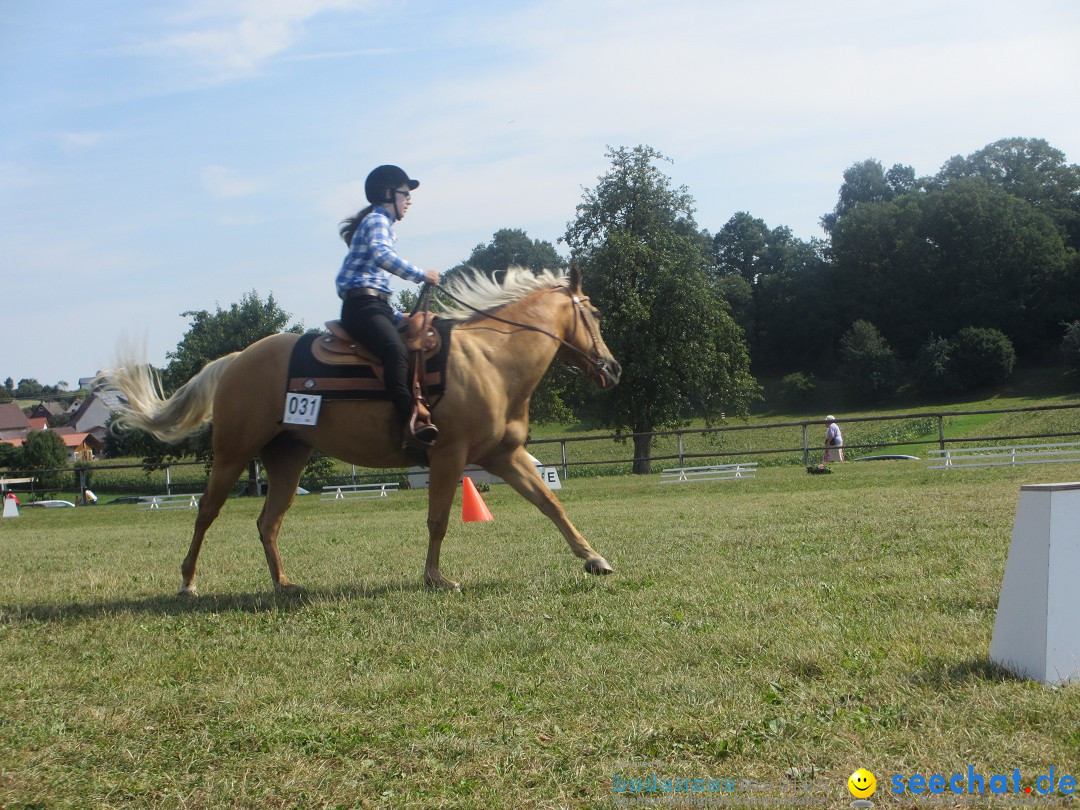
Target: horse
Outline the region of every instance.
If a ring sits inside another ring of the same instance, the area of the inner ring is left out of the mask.
[[[440,428],[438,440],[428,451],[430,466],[427,525],[429,538],[423,583],[433,590],[460,591],[460,585],[441,574],[440,555],[455,492],[467,464],[474,464],[500,477],[554,523],[589,574],[606,575],[613,571],[606,559],[594,550],[569,520],[562,505],[544,484],[524,445],[529,431],[528,409],[532,393],[556,357],[566,361],[603,388],[617,384],[622,370],[600,335],[600,314],[582,292],[582,274],[575,264],[568,274],[511,267],[500,281],[479,274],[465,275],[444,286],[452,301],[440,315],[454,321],[443,395],[432,412]],[[390,402],[381,400],[327,400],[321,404],[315,425],[283,424],[289,356],[300,335],[280,332],[210,362],[166,399],[155,371],[129,354],[115,369],[103,371],[98,379],[105,389],[120,392],[128,403],[113,420],[121,429],[139,428],[166,442],[177,442],[212,423],[213,464],[204,494],[200,500],[191,543],[181,567],[180,595],[195,596],[197,559],[206,534],[242,471],[257,456],[268,474],[269,483],[257,527],[275,590],[290,592],[299,589],[284,573],[276,540],[285,514],[294,501],[301,473],[314,450],[360,467],[407,467],[412,463],[401,446],[401,430]]]

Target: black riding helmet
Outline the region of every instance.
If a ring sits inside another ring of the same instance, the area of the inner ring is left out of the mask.
[[[394,165],[381,165],[370,172],[365,181],[365,194],[369,203],[385,203],[387,199],[386,191],[395,189],[404,184],[411,190],[415,190],[419,185],[419,181],[410,178],[404,170]]]

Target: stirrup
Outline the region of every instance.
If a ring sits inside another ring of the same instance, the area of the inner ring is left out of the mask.
[[[415,437],[418,442],[427,446],[433,445],[438,437],[438,428],[433,424],[426,424],[418,427],[415,432]]]
[[[412,410],[405,426],[404,434],[407,441],[415,442],[425,448],[432,446],[438,437],[438,428],[431,422],[430,411],[422,397],[418,397],[414,401]]]

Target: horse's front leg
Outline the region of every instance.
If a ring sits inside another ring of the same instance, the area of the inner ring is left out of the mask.
[[[486,469],[502,478],[553,522],[560,530],[574,554],[585,561],[585,570],[589,573],[599,575],[611,574],[613,570],[605,558],[595,551],[569,520],[560,502],[544,484],[534,464],[522,446],[507,455],[490,459],[483,465]]]
[[[441,546],[447,530],[453,500],[457,485],[464,469],[464,461],[437,456],[432,461],[429,478],[429,499],[428,520],[429,542],[425,568],[424,582],[427,587],[438,590],[460,592],[460,584],[443,576],[440,570],[440,560]]]

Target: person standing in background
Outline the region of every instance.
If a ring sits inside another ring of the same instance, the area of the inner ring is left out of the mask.
[[[843,439],[841,431],[833,414],[826,417],[827,429],[825,443],[826,447],[823,456],[823,462],[828,463],[834,461],[845,462],[842,446],[843,446]]]

